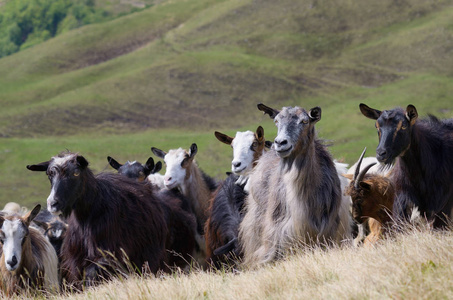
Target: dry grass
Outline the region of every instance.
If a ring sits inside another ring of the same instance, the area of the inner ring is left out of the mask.
[[[431,232],[426,229],[418,230],[411,228],[404,234],[400,234],[379,244],[373,248],[343,248],[324,250],[318,249],[299,251],[284,261],[255,270],[235,272],[220,272],[214,273],[199,271],[186,275],[168,275],[157,278],[145,278],[136,276],[122,280],[115,280],[79,294],[71,294],[54,298],[59,299],[196,299],[204,298],[213,299],[262,299],[266,298],[293,299],[380,299],[385,298],[408,299],[426,299],[453,298],[453,235],[452,231]]]

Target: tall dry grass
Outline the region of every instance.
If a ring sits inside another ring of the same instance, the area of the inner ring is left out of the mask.
[[[398,233],[372,248],[360,248],[344,247],[324,250],[320,249],[300,250],[283,261],[254,270],[246,270],[235,272],[207,272],[198,270],[187,275],[182,274],[164,275],[158,278],[148,278],[137,276],[115,280],[87,290],[82,293],[51,296],[52,299],[228,299],[342,299],[453,299],[453,234],[450,230],[433,232],[426,229],[409,228],[403,233]]]

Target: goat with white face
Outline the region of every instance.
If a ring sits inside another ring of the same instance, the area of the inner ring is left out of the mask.
[[[215,135],[218,140],[226,144],[231,145],[234,151],[234,157],[232,163],[232,170],[234,174],[230,174],[226,180],[221,184],[211,202],[209,210],[209,217],[205,226],[205,231],[207,254],[207,258],[211,265],[217,268],[221,268],[223,264],[233,262],[235,258],[241,257],[241,252],[238,243],[238,229],[244,213],[244,201],[247,194],[247,190],[248,176],[256,165],[259,158],[263,155],[266,147],[270,147],[273,143],[265,141],[263,128],[259,126],[254,134],[252,131],[242,132],[237,132],[234,138],[222,133],[216,131]]]
[[[160,158],[164,159],[166,166],[166,172],[164,178],[164,184],[169,189],[178,188],[181,192],[189,201],[192,211],[196,215],[197,221],[197,226],[199,233],[203,233],[208,211],[209,201],[213,193],[217,187],[217,183],[200,169],[194,160],[198,150],[197,146],[194,142],[188,152],[181,148],[169,150],[168,153],[152,146],[151,151]]]
[[[246,183],[249,175],[257,163],[258,158],[263,154],[266,148],[270,148],[273,142],[265,141],[263,128],[259,126],[254,134],[252,131],[241,132],[237,132],[234,138],[222,133],[216,131],[215,135],[218,140],[232,147],[233,149],[233,159],[231,165],[232,165],[231,169],[233,173],[240,176],[236,183],[239,185]]]
[[[0,217],[0,238],[2,245],[2,255],[0,263],[0,270],[2,274],[0,282],[2,290],[9,295],[19,292],[18,288],[33,288],[37,289],[44,288],[51,290],[58,291],[59,288],[57,267],[58,263],[57,255],[54,249],[48,240],[36,229],[30,226],[31,222],[36,216],[42,206],[38,204],[34,209],[22,217],[16,215],[5,217]]]

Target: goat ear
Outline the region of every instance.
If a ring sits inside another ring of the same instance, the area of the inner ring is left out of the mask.
[[[228,145],[231,145],[233,138],[225,134],[221,133],[217,131],[215,131],[215,136],[219,141]]]
[[[27,227],[29,226],[31,222],[38,214],[41,209],[41,205],[39,204],[37,204],[30,212],[26,214],[23,218]]]
[[[195,143],[193,143],[190,148],[188,156],[185,157],[181,163],[181,167],[185,168],[193,161],[194,157],[198,151],[197,146]]]
[[[371,189],[371,184],[365,181],[360,181],[362,182],[359,182],[360,187],[365,190],[368,191],[372,190]]]
[[[257,140],[261,142],[264,138],[264,130],[262,126],[258,126],[258,128],[257,128],[255,136],[256,136]]]
[[[411,126],[415,124],[416,119],[418,118],[418,114],[416,109],[415,106],[414,106],[410,104],[410,105],[407,106],[405,115],[409,122],[410,122]]]
[[[155,160],[151,157],[149,157],[144,166],[144,173],[145,177],[149,176],[152,172],[155,166],[154,161]]]
[[[267,114],[273,119],[278,115],[280,111],[269,107],[261,103],[260,102],[257,106],[259,110],[264,112],[264,114]]]
[[[87,167],[89,163],[88,162],[83,156],[79,155],[78,154],[76,159],[78,164],[78,166],[82,169],[83,169]]]
[[[164,159],[166,154],[168,154],[162,150],[159,149],[154,147],[151,147],[151,151],[158,157],[162,159]]]
[[[107,159],[111,167],[117,170],[123,165],[119,163],[116,160],[109,156],[108,155]]]
[[[353,178],[353,174],[342,174],[340,175],[350,180],[354,179]]]
[[[310,117],[310,122],[314,123],[318,122],[321,118],[321,111],[322,111],[320,107],[315,107],[311,109],[310,109],[308,113],[309,119]]]
[[[198,150],[197,145],[196,143],[193,143],[190,148],[189,153],[189,157],[192,158],[196,155]]]
[[[369,107],[365,104],[361,103],[359,106],[360,110],[365,117],[372,119],[377,120],[380,116],[382,112],[380,111]]]
[[[160,161],[158,161],[155,165],[152,171],[151,170],[151,174],[154,174],[159,172],[162,168],[162,162]]]
[[[34,171],[47,171],[48,167],[50,163],[50,161],[46,161],[35,165],[28,165],[25,167],[29,170]]]
[[[265,141],[265,147],[269,149],[271,149],[273,142],[271,141]]]

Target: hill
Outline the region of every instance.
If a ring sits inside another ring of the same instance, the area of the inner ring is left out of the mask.
[[[221,177],[229,169],[230,149],[213,139],[213,131],[218,130],[233,134],[236,130],[255,129],[260,123],[271,140],[275,134],[275,126],[256,110],[256,104],[262,102],[277,108],[287,105],[298,105],[308,108],[319,105],[323,110],[322,120],[317,125],[320,136],[333,142],[331,149],[335,157],[353,163],[365,145],[374,150],[377,140],[373,123],[359,114],[358,107],[360,101],[381,109],[414,104],[422,115],[429,113],[442,117],[452,117],[453,84],[453,7],[450,1],[359,1],[293,1],[175,0],[157,2],[149,8],[102,23],[82,27],[0,60],[0,190],[0,205],[13,200],[28,205],[38,202],[44,204],[50,187],[44,176],[27,172],[25,165],[43,161],[65,149],[82,152],[97,171],[108,170],[106,156],[110,155],[122,161],[129,159],[146,161],[152,145],[162,148],[189,147],[192,142],[199,144],[198,162],[209,174]]]

